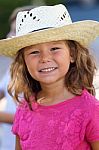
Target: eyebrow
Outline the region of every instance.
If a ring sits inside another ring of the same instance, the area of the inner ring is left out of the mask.
[[[34,48],[34,46],[38,46],[40,44],[44,44],[45,43],[39,43],[39,44],[33,45],[32,45],[25,47],[26,52],[27,50],[27,48]],[[50,43],[53,45],[57,45],[61,44],[61,41],[56,42],[58,41],[54,41]],[[51,42],[46,42],[49,43]]]

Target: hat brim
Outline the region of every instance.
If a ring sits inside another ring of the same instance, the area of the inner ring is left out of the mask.
[[[63,40],[73,40],[77,41],[81,44],[86,47],[94,40],[99,36],[99,22],[95,21],[87,20],[85,21],[81,21],[73,23],[72,24],[57,28],[51,28],[34,32],[26,34],[27,35],[17,36],[12,38],[4,39],[0,41],[0,54],[3,55],[7,56],[12,57],[17,53],[17,51],[23,48],[28,46],[37,44],[42,43],[54,41]]]

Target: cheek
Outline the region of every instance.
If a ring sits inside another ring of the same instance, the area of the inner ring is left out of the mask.
[[[64,55],[66,54],[62,55],[60,59],[60,63],[62,70],[68,72],[70,65],[71,61],[71,57],[68,55]]]
[[[70,55],[68,51],[68,53],[64,52],[65,53],[58,53],[56,57],[57,57],[57,59],[61,62],[59,63],[63,63],[65,65],[66,64],[70,64],[71,60],[71,56]]]
[[[27,65],[27,69],[32,78],[36,79],[35,78],[36,74],[35,68],[33,67],[32,67],[31,63],[30,65]]]
[[[31,75],[34,71],[36,67],[36,61],[30,58],[26,58],[28,59],[25,59],[25,62],[28,70]]]
[[[27,67],[31,67],[35,66],[36,62],[36,61],[32,56],[31,58],[30,56],[25,59],[25,60]]]

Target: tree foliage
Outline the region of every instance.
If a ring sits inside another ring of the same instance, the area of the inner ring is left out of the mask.
[[[9,17],[14,9],[17,7],[23,6],[26,5],[30,5],[31,0],[0,0],[0,39],[5,38],[7,33],[9,32],[9,20],[8,22],[9,18]]]
[[[0,39],[5,38],[7,33],[9,32],[9,20],[8,22],[9,18],[9,17],[14,9],[18,7],[29,5],[33,4],[34,0],[0,0]],[[61,1],[63,0],[41,0],[43,1],[47,4],[45,5],[53,5],[59,3],[63,2]]]

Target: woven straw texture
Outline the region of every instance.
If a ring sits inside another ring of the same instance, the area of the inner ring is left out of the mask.
[[[49,29],[47,29],[40,31],[33,32],[22,36],[14,37],[10,39],[5,39],[0,41],[0,55],[3,55],[13,57],[16,53],[16,52],[22,48],[32,45],[34,45],[40,43],[55,41],[62,40],[73,40],[77,41],[81,44],[86,47],[88,47],[91,42],[96,39],[99,35],[99,22],[95,21],[88,20],[84,21],[80,21],[72,24],[57,28]]]

